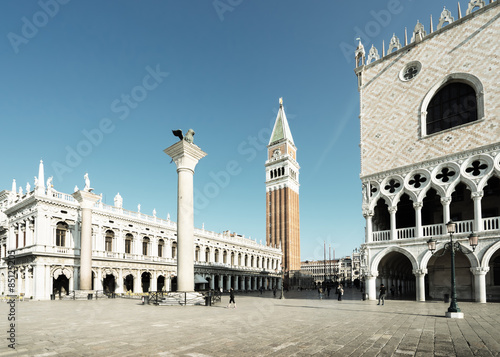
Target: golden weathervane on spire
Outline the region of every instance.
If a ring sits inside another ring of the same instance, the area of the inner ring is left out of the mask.
[[[280,96],[279,101],[280,106],[284,105],[283,104],[283,98],[281,97]]]

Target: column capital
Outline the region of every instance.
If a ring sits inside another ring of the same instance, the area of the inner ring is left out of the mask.
[[[471,267],[470,270],[473,274],[474,275],[484,275],[488,273],[490,269],[489,267]]]
[[[396,207],[398,206],[392,206],[388,208],[389,213],[396,213],[398,208]]]
[[[374,212],[373,210],[365,209],[367,210],[363,210],[363,214],[364,218],[372,217],[374,216]]]
[[[416,209],[421,209],[423,206],[423,202],[415,202],[414,204],[413,202],[413,207]]]
[[[449,205],[451,202],[452,198],[450,197],[441,197],[441,199],[440,200],[443,205]]]
[[[481,199],[483,197],[484,193],[484,191],[480,190],[482,191],[479,191],[471,193],[471,198],[474,200]]]
[[[365,272],[364,276],[369,279],[373,279],[377,277],[378,275],[378,271],[369,271]]]
[[[186,140],[181,140],[164,150],[165,153],[172,158],[176,165],[178,171],[183,170],[190,170],[194,172],[195,167],[200,159],[206,156],[207,154],[201,150],[198,146],[192,143],[188,143]]]
[[[428,273],[428,270],[426,269],[415,269],[411,272],[416,276],[420,275],[424,275]]]
[[[80,190],[75,192],[72,195],[78,202],[80,204],[81,208],[92,208],[97,201],[102,197],[98,195],[91,192]]]

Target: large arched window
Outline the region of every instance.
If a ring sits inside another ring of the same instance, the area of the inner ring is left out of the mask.
[[[484,97],[483,86],[478,77],[468,73],[452,73],[444,78],[433,86],[427,93],[423,99],[420,109],[421,127],[421,135],[424,136],[436,133],[479,120],[484,117]]]
[[[427,134],[431,134],[455,127],[464,124],[478,120],[476,94],[474,88],[465,83],[459,82],[452,82],[439,90],[434,96],[430,102],[427,109]]]

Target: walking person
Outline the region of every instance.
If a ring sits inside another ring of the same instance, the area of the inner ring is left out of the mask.
[[[319,295],[319,299],[322,300],[323,292],[323,288],[321,287],[319,287],[318,291]]]
[[[385,301],[386,292],[386,288],[383,283],[382,285],[381,283],[379,291],[379,301],[377,305],[380,305],[381,300],[382,301],[382,305],[384,305]]]
[[[236,305],[234,296],[234,292],[233,288],[230,288],[229,292],[229,296],[230,296],[229,302],[226,308],[230,308],[229,307],[232,302],[234,304],[233,308],[236,308]]]
[[[342,284],[339,284],[337,291],[338,295],[338,301],[342,301],[342,296],[344,292],[344,290]]]

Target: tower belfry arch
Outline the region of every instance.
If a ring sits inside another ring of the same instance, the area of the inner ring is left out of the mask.
[[[283,106],[283,101],[280,97],[280,105],[268,146],[268,156],[265,164],[266,172],[266,244],[276,248],[281,247],[283,254],[283,270],[287,273],[300,270],[300,230],[299,207],[299,173],[300,167],[296,159],[296,149]]]

